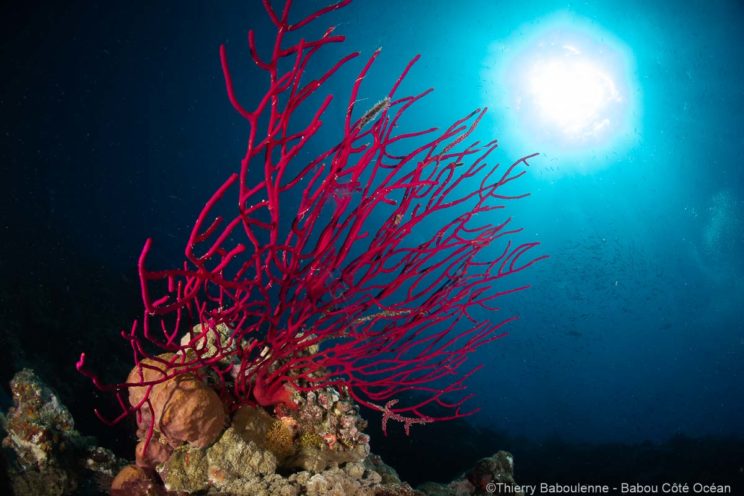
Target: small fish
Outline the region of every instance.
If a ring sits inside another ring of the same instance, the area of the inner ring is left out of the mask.
[[[366,126],[370,122],[374,120],[380,113],[386,110],[390,107],[391,100],[389,96],[387,96],[379,101],[374,105],[366,112],[363,115],[360,119],[356,127],[358,131],[359,130]]]

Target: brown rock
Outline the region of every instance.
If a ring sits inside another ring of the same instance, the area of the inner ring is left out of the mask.
[[[114,479],[112,483],[110,492],[111,496],[160,496],[165,494],[164,489],[156,482],[154,477],[148,470],[132,465],[128,465],[121,470]]]
[[[154,413],[156,431],[162,434],[167,442],[176,447],[184,442],[196,447],[207,447],[215,441],[226,425],[228,417],[223,404],[216,392],[207,386],[193,374],[185,372],[152,387],[149,397]],[[166,366],[152,359],[146,359],[141,363],[157,368],[136,367],[130,372],[127,382],[138,383],[156,380],[165,376]],[[129,388],[129,402],[134,406],[140,403],[147,391],[147,386]],[[153,416],[147,407],[143,407],[144,425],[139,426],[141,434],[145,432],[147,425]],[[148,457],[142,457],[143,462],[149,457],[159,460],[162,454],[148,453]],[[165,360],[172,360],[174,354],[164,354],[157,357]]]
[[[147,451],[145,451],[145,438],[140,439],[136,447],[135,453],[137,466],[144,467],[149,467],[153,468],[157,465],[166,461],[170,456],[173,450],[173,448],[169,445],[164,443],[161,438],[157,433],[155,433],[147,446]]]
[[[203,448],[208,446],[214,442],[225,428],[228,418],[223,404],[216,392],[191,375],[186,374],[177,377],[168,382],[165,387],[158,391],[153,398],[153,406],[156,417],[160,419],[157,425],[158,429],[171,443],[186,442],[195,447]]]

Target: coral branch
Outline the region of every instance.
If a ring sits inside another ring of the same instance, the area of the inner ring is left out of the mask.
[[[419,56],[412,58],[384,97],[361,114],[356,109],[363,82],[380,54],[379,49],[368,58],[351,85],[343,126],[335,145],[319,153],[314,139],[323,127],[322,118],[332,107],[326,82],[358,54],[343,56],[313,80],[309,73],[319,49],[344,41],[329,28],[319,39],[290,41],[293,33],[345,4],[347,0],[327,6],[294,23],[289,21],[291,1],[278,11],[265,0],[265,9],[276,29],[271,57],[259,58],[253,31],[248,36],[250,57],[268,75],[269,87],[253,109],[238,100],[225,46],[219,47],[228,100],[248,124],[247,148],[239,169],[214,192],[199,213],[185,247],[185,262],[173,269],[151,270],[146,263],[153,241],[145,242],[138,264],[144,314],[122,337],[130,343],[138,372],[126,383],[109,387],[87,369],[83,353],[76,366],[98,389],[120,393],[138,387],[143,399],[128,406],[119,395],[120,417],[148,411],[148,397],[153,387],[187,373],[216,385],[223,400],[233,408],[243,404],[292,408],[292,394],[334,387],[347,391],[357,402],[381,412],[385,431],[389,420],[401,422],[407,434],[411,426],[466,416],[466,380],[478,367],[467,369],[467,357],[478,348],[503,336],[502,328],[516,317],[499,315],[492,301],[528,286],[505,287],[503,279],[528,268],[544,257],[531,255],[537,243],[516,243],[510,216],[488,223],[512,201],[527,196],[506,191],[524,173],[532,154],[505,166],[488,164],[497,142],[468,144],[486,112],[479,108],[443,129],[403,130],[403,116],[432,90],[413,96],[397,96]],[[169,352],[167,360],[151,351]]]

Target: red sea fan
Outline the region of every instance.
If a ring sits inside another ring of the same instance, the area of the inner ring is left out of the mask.
[[[504,286],[501,279],[527,268],[542,258],[527,255],[538,243],[515,244],[509,239],[515,232],[508,217],[496,224],[486,223],[510,201],[524,196],[503,193],[506,185],[524,174],[529,155],[506,167],[486,163],[497,142],[466,144],[486,111],[475,110],[446,128],[401,132],[403,115],[431,90],[412,96],[400,96],[399,87],[419,57],[409,62],[383,99],[364,112],[356,108],[359,90],[380,51],[370,56],[353,82],[342,129],[325,131],[321,123],[333,95],[323,96],[330,77],[360,54],[351,52],[315,78],[314,56],[325,46],[345,41],[330,28],[319,39],[293,39],[304,26],[349,3],[340,1],[291,24],[289,0],[280,12],[264,0],[264,7],[277,31],[270,58],[260,58],[252,30],[247,38],[253,62],[268,75],[269,87],[254,109],[244,108],[235,92],[224,45],[220,52],[229,100],[249,125],[247,149],[239,171],[228,178],[200,211],[185,248],[186,261],[178,269],[152,270],[145,264],[152,240],[146,242],[138,264],[145,310],[143,320],[122,334],[132,348],[140,380],[108,387],[85,368],[84,354],[77,365],[100,389],[116,391],[124,415],[145,412],[151,387],[187,372],[208,379],[232,408],[244,404],[293,408],[293,394],[333,387],[348,393],[359,403],[383,413],[383,428],[390,419],[402,422],[407,432],[412,424],[462,417],[473,411],[463,410],[465,381],[476,369],[465,367],[467,357],[478,348],[502,336],[502,327],[515,317],[482,320],[476,314],[497,315],[496,298],[525,288]],[[320,131],[338,133],[337,145],[307,161],[308,145]],[[123,393],[133,386],[148,388],[135,405],[128,405]],[[312,110],[309,100],[321,102]],[[171,352],[157,357],[153,351]]]

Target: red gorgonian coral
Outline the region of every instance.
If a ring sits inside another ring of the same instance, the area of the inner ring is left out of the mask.
[[[131,345],[140,380],[108,386],[86,368],[84,353],[76,366],[101,389],[115,392],[122,410],[116,421],[147,409],[152,386],[188,372],[210,380],[230,408],[245,404],[293,408],[293,394],[333,387],[347,392],[359,403],[383,413],[383,428],[390,419],[410,425],[465,416],[465,381],[476,369],[463,367],[470,352],[502,336],[501,328],[515,317],[484,320],[482,314],[497,315],[493,300],[525,287],[503,287],[501,280],[543,259],[526,255],[537,243],[512,244],[510,218],[488,223],[510,201],[527,195],[505,195],[504,187],[522,175],[529,155],[508,166],[486,164],[497,143],[465,143],[484,115],[485,109],[475,110],[446,128],[401,132],[401,118],[431,90],[412,96],[399,96],[399,87],[418,57],[410,61],[385,96],[365,112],[357,111],[358,93],[380,50],[370,56],[353,82],[340,136],[334,147],[306,158],[333,96],[320,99],[330,77],[359,54],[350,53],[312,80],[309,66],[320,49],[345,40],[330,28],[317,39],[288,41],[299,29],[350,2],[335,3],[291,24],[289,0],[279,12],[264,0],[263,5],[277,31],[269,59],[260,57],[252,30],[247,41],[253,62],[268,75],[269,87],[254,109],[244,108],[235,93],[224,46],[219,50],[230,103],[249,124],[248,146],[240,168],[213,194],[199,214],[185,248],[186,260],[180,268],[152,270],[145,264],[153,242],[147,240],[138,263],[145,316],[122,335]],[[136,405],[128,405],[124,393],[131,387],[146,388]]]

